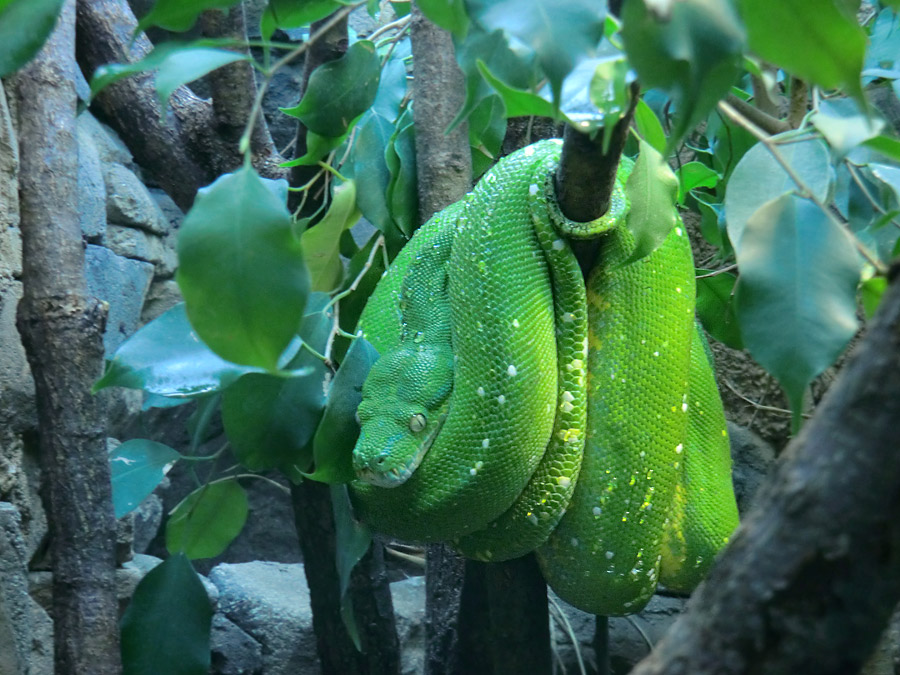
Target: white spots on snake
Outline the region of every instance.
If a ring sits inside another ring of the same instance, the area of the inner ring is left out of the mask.
[[[484,397],[485,395],[485,391],[483,387],[479,386],[476,392],[479,397]]]
[[[561,239],[557,239],[552,243],[552,248],[556,251],[562,251],[565,246],[565,242]]]
[[[654,351],[653,354],[654,357],[659,357],[660,353],[659,351]]]
[[[534,525],[538,525],[538,519],[536,515],[532,512],[529,512],[526,516],[526,517],[530,523]]]
[[[578,547],[580,542],[579,542],[578,538],[574,537],[572,537],[570,541],[571,546],[575,548],[577,548]]]
[[[600,506],[594,506],[592,509],[592,513],[595,517],[599,517],[602,513],[602,510]]]
[[[563,314],[562,318],[565,323],[573,323],[575,319],[575,318],[574,314],[570,312],[567,312]]]
[[[567,476],[561,476],[557,478],[557,482],[560,487],[566,488],[571,485],[571,478]]]
[[[681,287],[676,287],[675,289],[678,294],[682,293],[682,291]]]
[[[479,460],[480,461],[476,461],[472,468],[469,471],[470,475],[475,476],[478,472],[483,466],[483,462]],[[487,447],[486,445],[483,447]],[[484,440],[487,441],[487,439]]]
[[[517,369],[515,365],[510,364],[507,369],[507,373],[509,377],[513,377],[517,375]]]
[[[676,454],[681,454],[683,451],[683,444],[679,443],[675,448],[675,450]]]
[[[515,328],[519,328],[520,326],[520,324],[518,320],[513,318],[512,325]]]
[[[676,235],[680,237],[683,236],[683,232],[682,228],[678,227],[675,228]]]
[[[642,345],[646,344],[646,339],[641,339],[640,342]]]
[[[727,432],[724,428],[721,432],[721,434],[723,437],[727,437]]]
[[[573,395],[572,393],[568,391],[564,391],[562,395],[562,399],[567,402],[571,402],[575,400]]]
[[[529,146],[524,149],[523,153],[526,157],[530,157],[533,156],[534,152],[534,148],[533,146]]]
[[[605,557],[609,560],[611,560],[614,556],[615,555],[613,551],[610,550],[605,552]]]
[[[579,359],[573,359],[566,367],[569,372],[577,370],[582,370],[584,366],[583,360]]]
[[[538,194],[539,186],[536,184],[531,184],[529,187],[528,191],[530,196],[534,196]]]
[[[563,401],[560,405],[560,410],[564,413],[568,414],[575,408],[571,403],[567,401]]]
[[[498,403],[501,405],[505,404],[506,400],[506,399],[505,395],[500,394],[497,398]]]
[[[686,392],[683,396],[682,401],[682,412],[687,412],[689,407],[687,401],[687,396]]]
[[[488,449],[490,445],[490,439],[485,437],[482,441],[482,448],[484,449]]]

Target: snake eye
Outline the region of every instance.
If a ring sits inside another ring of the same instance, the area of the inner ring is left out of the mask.
[[[410,430],[414,433],[418,433],[424,430],[426,426],[426,416],[420,413],[417,413],[410,418],[409,425]]]

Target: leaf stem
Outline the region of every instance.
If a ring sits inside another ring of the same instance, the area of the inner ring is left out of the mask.
[[[889,214],[884,208],[873,196],[860,177],[856,168],[851,162],[844,160],[851,177],[863,193],[866,198],[877,212],[883,215]],[[896,227],[900,228],[900,223],[894,217],[887,221]]]
[[[714,277],[737,269],[737,264],[731,264],[721,269],[717,270],[704,274],[696,276],[696,279],[702,279]]]

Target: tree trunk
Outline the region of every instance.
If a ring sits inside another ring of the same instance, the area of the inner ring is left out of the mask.
[[[20,192],[24,290],[17,321],[35,382],[39,425],[41,461],[45,484],[53,570],[53,607],[56,672],[71,675],[111,675],[120,671],[115,580],[115,523],[112,506],[104,414],[89,388],[101,373],[103,360],[102,334],[107,308],[87,294],[83,273],[84,257],[77,208],[77,168],[75,70],[75,3],[67,1],[56,29],[35,60],[17,75],[15,83],[19,116]]]
[[[688,612],[677,621],[653,652],[632,671],[636,675],[715,673],[719,675],[762,673],[769,675],[804,673],[844,675],[858,672],[900,597],[900,459],[897,449],[896,427],[900,412],[900,266],[892,269],[892,282],[866,335],[802,433],[789,445],[737,533],[691,601]]]

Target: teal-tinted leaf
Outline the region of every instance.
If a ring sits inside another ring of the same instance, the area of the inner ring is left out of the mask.
[[[202,486],[190,494],[172,510],[166,525],[166,547],[171,554],[184,553],[189,559],[212,558],[223,552],[244,527],[249,509],[246,493],[235,479],[226,479]]]
[[[780,67],[792,74],[827,88],[841,87],[865,107],[860,78],[866,45],[866,35],[853,16],[842,11],[833,0],[785,0],[773,3],[768,0],[739,0],[740,10],[746,27],[749,47],[764,60]]]
[[[660,153],[665,153],[666,147],[666,136],[658,117],[642,98],[638,101],[635,111],[635,124],[641,137]]]
[[[711,271],[698,269],[696,310],[699,319],[708,333],[717,340],[734,349],[743,349],[743,343],[734,310],[733,293],[736,280],[735,276],[729,273],[720,273],[713,276],[703,276]]]
[[[473,171],[473,180],[477,180],[498,158],[500,153],[507,126],[504,103],[499,95],[494,95],[483,99],[479,105],[474,108],[468,119],[469,141],[472,149]]]
[[[336,0],[269,0],[261,20],[273,26],[283,28],[298,28],[324,18],[347,3]]]
[[[356,185],[353,180],[349,180],[334,188],[332,201],[322,220],[305,231],[301,237],[305,261],[310,274],[312,290],[330,292],[335,290],[341,282],[343,275],[343,265],[340,258],[340,243],[341,235],[358,221],[360,213],[356,206]]]
[[[178,32],[185,31],[192,27],[200,13],[209,9],[224,9],[237,4],[240,0],[156,0],[152,8],[138,23],[135,34],[144,30],[149,26],[158,26],[167,30]]]
[[[224,392],[222,404],[222,421],[234,454],[244,467],[256,471],[280,469],[293,476],[308,469],[312,461],[310,441],[319,422],[325,403],[325,381],[327,369],[322,360],[305,348],[300,350],[289,365],[291,369],[307,368],[311,371],[308,376],[291,378],[278,377],[266,374],[245,375]],[[310,311],[304,318],[300,331],[304,341],[318,353],[322,353],[331,330],[333,318],[330,313]],[[326,295],[317,293],[310,296],[310,304],[319,297]]]
[[[741,158],[728,183],[724,202],[728,233],[732,244],[739,249],[747,220],[761,205],[782,195],[799,189],[784,169],[763,144],[758,143]],[[813,140],[779,146],[780,152],[796,173],[821,201],[826,201],[833,175],[827,147],[820,141]]]
[[[645,141],[640,140],[640,153],[625,186],[625,191],[631,205],[627,220],[627,225],[636,238],[636,247],[628,262],[633,262],[646,256],[659,247],[676,223],[677,215],[674,205],[678,181],[661,154]]]
[[[667,147],[671,149],[689,129],[701,121],[720,99],[728,93],[741,72],[744,31],[731,3],[720,0],[685,0],[661,4],[638,0],[630,0],[624,4],[622,37],[629,60],[643,87],[656,87],[666,90],[675,101],[678,116]]]
[[[114,509],[116,519],[120,518],[134,509],[154,490],[174,463],[181,457],[180,453],[166,445],[145,439],[132,439],[121,444],[109,454]]]
[[[329,483],[346,483],[356,478],[352,466],[352,451],[359,433],[359,424],[356,420],[356,411],[362,399],[362,385],[372,365],[378,358],[378,352],[364,338],[357,338],[348,350],[331,386],[324,414],[313,441],[315,462],[315,471],[307,477]]]
[[[700,225],[701,233],[707,242],[720,249],[725,247],[727,239],[725,231],[725,224],[722,215],[723,209],[721,204],[699,193],[695,193],[693,197],[701,216]]]
[[[838,101],[825,101],[821,102],[817,111],[811,117],[811,122],[825,138],[838,156],[842,157],[859,145],[881,133],[885,124],[883,120],[860,113],[855,105],[848,98]]]
[[[293,236],[291,217],[285,206],[252,168],[245,167],[232,174],[226,174],[201,191],[181,227],[178,240],[179,268],[176,277],[186,302],[188,316],[194,329],[203,341],[220,356],[232,362],[276,370],[280,356],[293,338],[299,326],[309,289],[309,278],[299,241]]]
[[[607,4],[586,0],[572,0],[562,3],[551,0],[465,0],[470,18],[490,32],[499,29],[532,49],[549,82],[554,102],[558,105],[563,81],[580,59],[591,55],[603,36]]]
[[[611,55],[601,58],[582,61],[564,82],[562,110],[570,120],[579,122],[581,127],[586,127],[585,120],[576,116],[574,110],[566,104],[566,92],[570,80],[585,66],[594,66],[589,87],[589,99],[595,110],[594,115],[597,119],[589,121],[591,126],[600,126],[610,129],[626,113],[631,101],[630,85],[634,78],[623,53],[617,51]],[[606,143],[611,136],[607,133],[604,139]],[[608,148],[604,143],[604,153]]]
[[[390,179],[390,173],[385,158],[385,153],[394,128],[389,120],[373,111],[360,121],[356,138],[351,150],[351,172],[357,185],[357,205],[364,217],[382,232],[389,232],[395,228],[387,203],[386,194]]]
[[[398,122],[394,133],[385,152],[385,160],[390,173],[390,179],[386,193],[387,204],[394,222],[401,232],[408,238],[418,226],[418,195],[415,150],[414,125],[409,114],[405,113]]]
[[[692,190],[700,187],[713,188],[718,184],[719,178],[718,174],[711,168],[700,162],[694,161],[682,165],[678,170],[679,185],[677,202],[683,205],[686,194]]]
[[[895,205],[900,205],[900,167],[876,163],[870,163],[869,166],[872,175],[890,189],[893,194]]]
[[[860,291],[861,299],[866,319],[871,320],[879,306],[884,293],[887,288],[887,279],[884,277],[872,277],[863,282],[860,286]]]
[[[341,598],[341,615],[346,628],[357,649],[361,649],[360,641],[351,597],[349,593],[351,573],[356,564],[363,558],[372,542],[371,533],[365,525],[354,519],[347,489],[345,485],[331,485],[332,504],[335,523],[336,549],[336,562],[339,578],[339,586]]]
[[[395,121],[399,115],[401,106],[407,91],[407,71],[403,60],[396,57],[396,49],[394,55],[382,69],[377,91],[372,107],[372,112],[382,117],[389,122]]]
[[[213,613],[208,596],[201,580],[184,554],[175,554],[156,566],[140,581],[122,618],[121,629],[121,647],[123,675],[206,675],[210,666],[210,632]]]
[[[900,62],[900,23],[900,18],[895,11],[886,8],[880,12],[872,28],[869,40],[869,46],[866,54],[864,66],[866,70],[875,69],[894,69]],[[865,83],[871,78],[865,78]]]
[[[63,4],[63,0],[4,0],[0,5],[0,77],[4,77],[19,69],[34,57],[52,32]]]
[[[94,392],[109,386],[117,386],[144,390],[148,393],[167,397],[188,398],[221,390],[243,374],[260,369],[242,366],[223,360],[200,341],[187,319],[184,303],[179,303],[159,317],[141,328],[118,348],[107,365],[104,375],[93,387]]]
[[[285,113],[300,119],[307,128],[317,134],[327,137],[340,137],[348,131],[352,122],[371,106],[377,93],[381,71],[381,65],[373,44],[365,39],[354,43],[342,57],[319,66],[311,75],[307,88],[299,104],[292,108],[282,109]]]
[[[550,102],[538,95],[527,90],[519,89],[510,86],[495,76],[490,71],[485,63],[479,60],[477,64],[479,71],[483,77],[501,97],[506,108],[506,117],[527,116],[539,116],[556,117],[557,113]]]
[[[736,311],[743,340],[753,357],[781,383],[791,404],[796,427],[799,423],[804,391],[814,377],[833,364],[857,329],[856,292],[862,262],[849,236],[843,228],[811,202],[786,193],[760,207],[749,219],[736,254],[741,275],[736,290]]]
[[[458,37],[465,35],[469,25],[469,21],[465,6],[464,0],[418,0],[417,5],[425,16],[432,22],[442,28],[449,31]]]

